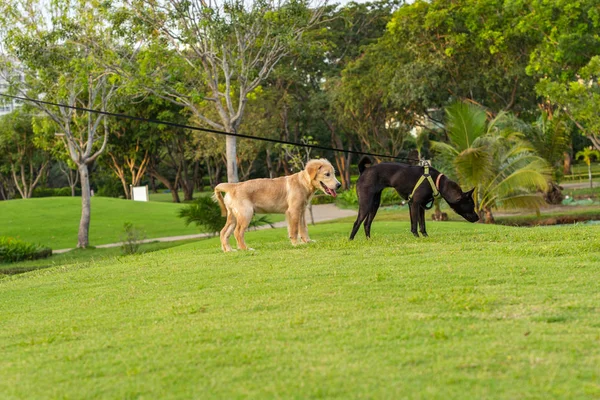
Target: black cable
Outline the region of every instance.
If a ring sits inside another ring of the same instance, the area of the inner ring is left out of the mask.
[[[318,145],[306,144],[282,140],[258,137],[243,134],[228,132],[207,128],[203,128],[186,125],[170,122],[133,116],[125,114],[114,113],[74,106],[66,105],[40,100],[0,93],[0,96],[26,101],[71,109],[99,114],[108,116],[158,124],[187,129],[237,137],[242,138],[289,145],[300,147],[305,147],[336,152],[340,152],[384,158],[389,158],[399,160],[419,162],[421,160],[416,159],[373,153],[327,147]]]

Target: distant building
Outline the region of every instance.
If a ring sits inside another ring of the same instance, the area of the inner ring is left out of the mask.
[[[0,97],[0,116],[10,113],[22,105],[22,101],[1,96]],[[4,73],[0,73],[0,93],[7,93],[9,86],[9,84],[5,77],[6,76]],[[19,77],[21,81],[24,79],[22,75]]]

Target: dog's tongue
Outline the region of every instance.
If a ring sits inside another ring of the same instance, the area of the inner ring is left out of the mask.
[[[329,194],[333,197],[335,198],[337,195],[336,190],[334,189],[329,189],[328,187]]]

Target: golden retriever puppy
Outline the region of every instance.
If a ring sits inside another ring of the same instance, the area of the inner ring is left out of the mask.
[[[289,237],[293,245],[298,244],[298,237],[305,243],[310,242],[305,215],[306,208],[316,190],[321,189],[328,195],[336,197],[336,191],[341,185],[335,176],[335,170],[331,163],[325,159],[313,159],[306,164],[305,169],[292,175],[270,179],[255,179],[238,183],[223,183],[216,186],[214,192],[214,199],[219,203],[223,216],[227,216],[226,224],[220,233],[222,250],[226,252],[231,251],[229,238],[233,232],[239,250],[247,250],[248,248],[244,240],[244,234],[255,213],[282,213],[286,215]],[[226,193],[223,198],[222,192]]]

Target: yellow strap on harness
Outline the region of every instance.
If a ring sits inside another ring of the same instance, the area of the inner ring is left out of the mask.
[[[434,199],[440,196],[440,193],[435,184],[432,178],[429,173],[429,166],[425,164],[424,168],[424,172],[417,182],[411,194],[408,198],[408,200],[409,204],[410,204],[415,193],[419,186],[426,180],[429,182],[433,192],[433,195]],[[428,209],[427,205],[426,208]],[[429,208],[431,208],[430,205]]]

